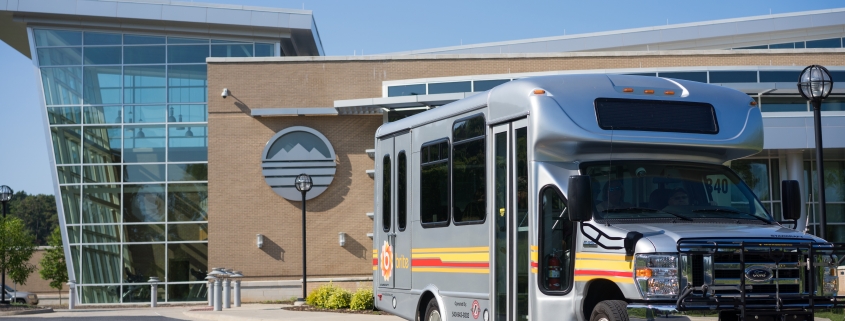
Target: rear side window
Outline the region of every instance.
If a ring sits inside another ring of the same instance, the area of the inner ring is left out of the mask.
[[[448,140],[440,140],[438,141],[430,142],[423,145],[420,151],[421,164],[420,185],[420,219],[423,227],[447,226],[450,212],[449,205],[449,152],[450,152]]]
[[[407,220],[407,172],[406,168],[407,164],[406,153],[403,151],[397,155],[397,226],[400,231],[405,231]]]
[[[453,126],[452,169],[453,178],[452,182],[453,214],[453,220],[456,224],[465,223],[481,223],[485,220],[486,206],[486,184],[485,137],[486,124],[482,114],[469,118],[456,121]]]
[[[389,155],[385,155],[383,159],[383,163],[382,170],[383,172],[382,177],[383,181],[382,188],[382,211],[383,231],[389,231],[391,226],[391,161]]]

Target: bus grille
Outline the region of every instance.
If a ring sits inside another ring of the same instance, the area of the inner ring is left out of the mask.
[[[785,294],[803,294],[810,284],[805,284],[805,264],[801,263],[807,259],[806,251],[802,251],[796,244],[775,244],[778,246],[755,246],[751,245],[731,246],[737,243],[714,245],[718,243],[709,242],[707,246],[698,247],[682,241],[678,246],[681,254],[683,276],[682,285],[687,284],[696,288],[706,285],[711,289],[708,295],[723,296],[737,296],[741,295],[740,287],[745,277],[745,291],[746,295],[764,294],[768,295]],[[770,270],[773,277],[768,281],[756,282],[746,278],[745,269],[761,267]]]

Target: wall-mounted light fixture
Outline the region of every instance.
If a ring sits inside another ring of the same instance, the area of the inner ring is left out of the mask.
[[[227,98],[230,94],[229,90],[227,89],[229,88],[224,88],[221,94],[222,98]]]
[[[342,232],[339,232],[339,245],[342,247],[344,247],[346,243],[346,233]]]
[[[263,246],[264,240],[264,236],[261,234],[256,234],[256,244],[259,249],[261,249]]]

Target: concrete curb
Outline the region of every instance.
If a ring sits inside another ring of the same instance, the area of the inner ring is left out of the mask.
[[[50,313],[54,312],[52,308],[46,308],[44,309],[33,309],[29,310],[13,311],[0,312],[0,316],[7,316],[22,315],[37,314],[46,313]]]

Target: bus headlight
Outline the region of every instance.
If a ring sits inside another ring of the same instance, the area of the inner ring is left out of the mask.
[[[635,262],[635,280],[642,295],[647,298],[668,297],[673,297],[677,296],[679,291],[678,272],[678,255],[654,254],[637,254]]]

